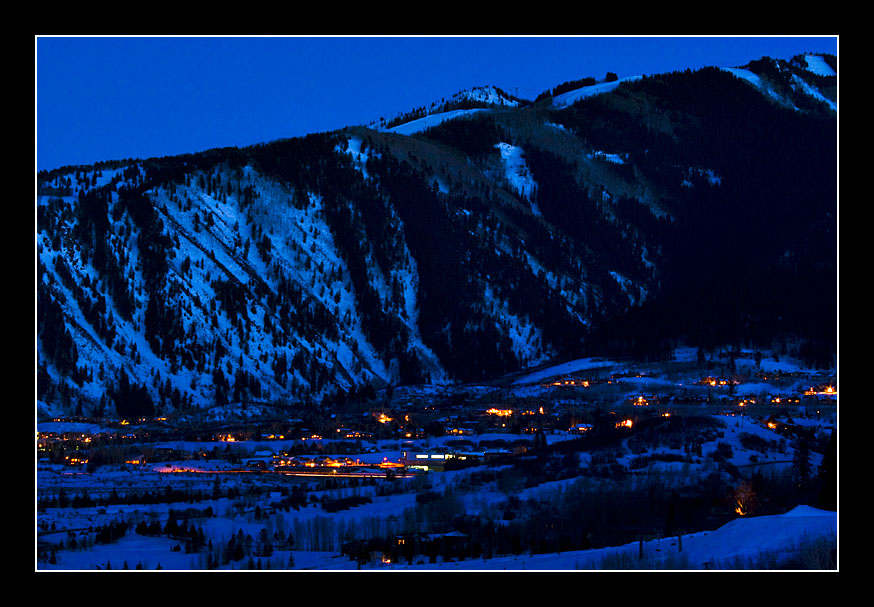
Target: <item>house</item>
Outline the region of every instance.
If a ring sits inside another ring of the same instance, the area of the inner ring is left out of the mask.
[[[567,377],[539,384],[543,387],[589,387],[591,382],[587,379],[580,379],[573,377]]]
[[[703,378],[697,382],[700,385],[715,387],[722,387],[736,385],[740,382],[734,380],[722,377],[716,377],[708,376]]]
[[[408,452],[403,452],[401,461],[411,470],[434,471],[445,471],[446,453],[426,452]]]
[[[778,395],[770,399],[771,404],[780,405],[791,405],[800,403],[800,398],[791,396],[784,396]]]
[[[347,427],[341,427],[336,429],[336,438],[349,439],[369,439],[373,438],[373,433],[368,431],[354,429]]]
[[[629,397],[628,401],[630,405],[637,406],[648,406],[651,404],[658,404],[659,401],[657,397],[652,395],[637,395],[639,396]]]
[[[837,389],[834,385],[828,384],[822,384],[810,388],[804,392],[804,396],[815,396],[819,400],[837,400]]]
[[[77,456],[66,455],[64,458],[64,464],[71,466],[82,466],[88,463],[88,458],[83,456]]]
[[[146,458],[144,454],[140,453],[129,458],[125,460],[125,464],[130,465],[138,466],[139,465],[144,465],[146,462]]]

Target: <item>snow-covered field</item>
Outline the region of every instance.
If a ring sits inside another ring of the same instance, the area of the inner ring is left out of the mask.
[[[413,570],[417,569],[513,571],[536,570],[623,569],[641,557],[653,568],[690,570],[731,568],[737,563],[755,559],[764,554],[785,554],[802,542],[820,539],[836,541],[838,530],[837,513],[800,506],[784,514],[737,519],[717,529],[689,534],[614,547],[543,554],[524,554],[446,562],[386,563],[367,563],[361,568],[375,570]],[[107,562],[114,569],[130,568],[177,570],[205,569],[203,556],[172,549],[181,542],[164,537],[145,537],[131,532],[113,544],[96,545],[88,551],[60,550],[55,564],[39,564],[39,570],[88,570],[107,569]],[[269,558],[258,559],[263,568],[306,570],[354,570],[358,565],[336,551],[278,550]],[[342,516],[353,525],[413,506],[416,498],[409,494],[376,499],[369,504],[355,508]],[[239,529],[256,536],[260,526],[242,517],[206,520],[204,527],[208,535],[217,539],[230,537]],[[317,506],[309,506],[296,514],[298,524],[325,516]],[[245,568],[247,563],[243,562],[222,569]],[[295,529],[295,522],[286,522],[286,528]],[[294,565],[289,567],[289,557]]]

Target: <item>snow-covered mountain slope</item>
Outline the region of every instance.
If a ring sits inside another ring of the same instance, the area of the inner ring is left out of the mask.
[[[398,125],[385,130],[389,132],[407,135],[411,135],[439,125],[446,121],[478,112],[483,111],[482,107],[472,109],[461,109],[445,111],[427,115]]]
[[[811,103],[824,105],[831,112],[837,112],[836,81],[837,73],[825,56],[808,54],[794,58],[790,61],[773,60],[765,58],[742,67],[724,69],[739,78],[747,82],[777,102],[797,110],[810,107]]]
[[[670,340],[709,331],[710,313],[722,338],[724,309],[745,315],[730,322],[762,336],[773,330],[771,308],[747,309],[772,296],[752,279],[764,268],[790,282],[815,271],[830,277],[834,217],[833,117],[806,90],[809,85],[829,100],[831,76],[821,76],[827,59],[806,61],[816,71],[766,61],[743,68],[782,94],[795,91],[791,111],[750,89],[748,82],[719,70],[617,81],[563,93],[547,107],[526,104],[492,87],[471,90],[377,129],[361,127],[258,145],[167,158],[106,162],[87,167],[66,167],[37,175],[37,397],[66,410],[132,414],[251,402],[307,404],[370,386],[481,381],[521,371],[555,357],[580,358],[590,350],[619,347],[657,356]],[[754,253],[733,248],[740,234],[761,246]],[[708,289],[721,295],[707,307],[693,303]],[[791,227],[773,234],[773,222],[783,222],[791,211]],[[657,302],[670,300],[681,312],[662,311]],[[735,289],[724,291],[722,276],[733,276]],[[822,237],[813,245],[804,237],[812,228]],[[780,309],[780,319],[810,317]],[[732,299],[752,287],[758,298]],[[625,324],[629,313],[654,314]],[[741,109],[725,100],[742,99]]]
[[[830,77],[831,76],[837,76],[837,71],[825,56],[820,54],[806,54],[801,57],[799,63],[803,62],[803,66],[812,73],[818,76]]]
[[[610,92],[614,90],[624,82],[633,82],[639,79],[639,76],[632,76],[607,82],[603,82],[583,87],[563,93],[552,98],[552,105],[557,108],[567,107],[580,100],[593,96]]]

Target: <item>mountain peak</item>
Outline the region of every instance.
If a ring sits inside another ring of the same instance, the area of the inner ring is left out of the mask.
[[[495,86],[489,85],[487,86],[478,86],[458,92],[452,98],[451,102],[460,102],[467,101],[507,107],[518,107],[522,102]]]
[[[388,120],[380,119],[378,127],[381,130],[406,133],[415,132],[470,111],[498,107],[516,108],[525,103],[521,100],[492,85],[477,86],[457,92],[450,99],[443,98],[438,101],[433,101],[429,107],[422,106]],[[430,117],[435,117],[429,120],[422,120]],[[370,126],[376,125],[375,120]]]

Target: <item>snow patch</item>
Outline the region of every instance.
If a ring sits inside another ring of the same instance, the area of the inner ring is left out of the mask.
[[[595,151],[587,155],[588,158],[595,158],[604,160],[608,162],[621,165],[625,163],[628,155],[626,154],[607,153],[602,151]]]
[[[405,135],[411,135],[439,125],[446,121],[473,114],[484,110],[484,108],[477,108],[466,110],[453,110],[430,115],[384,130],[387,132]]]
[[[347,144],[345,150],[338,145],[338,151],[347,153],[352,157],[355,168],[361,172],[365,179],[369,179],[366,169],[367,162],[370,156],[370,152],[366,149],[362,153],[362,147],[363,141],[360,137],[352,136],[347,140]]]
[[[785,104],[786,100],[781,97],[778,93],[773,90],[756,74],[749,70],[741,68],[721,68],[738,78],[748,82],[774,99]]]
[[[614,280],[619,284],[623,291],[627,294],[632,305],[643,302],[646,297],[647,291],[641,287],[638,287],[638,293],[636,296],[633,292],[635,284],[631,280],[615,271],[609,271],[609,273]]]
[[[520,147],[502,142],[494,145],[500,152],[505,169],[505,176],[517,193],[530,201],[537,190],[537,185],[530,170],[527,166],[524,156],[524,150]],[[532,210],[535,215],[539,216],[540,212],[536,205],[532,201]]]
[[[628,82],[635,81],[641,78],[640,76],[632,76],[610,82],[606,82],[584,87],[555,96],[552,101],[553,107],[560,108],[567,107],[582,99],[612,91],[624,82]]]
[[[836,71],[826,62],[824,56],[809,54],[804,56],[808,71],[809,71],[819,76],[832,76],[836,75]]]
[[[548,358],[548,353],[543,353],[543,341],[541,331],[526,318],[522,318],[511,311],[508,303],[498,298],[491,286],[486,283],[484,297],[485,301],[491,308],[490,312],[497,320],[498,329],[510,338],[512,345],[512,349],[518,360],[525,366],[539,364]]]
[[[799,76],[794,74],[793,78],[795,85],[799,87],[808,95],[828,105],[832,111],[837,111],[837,104],[824,96],[814,87]]]

